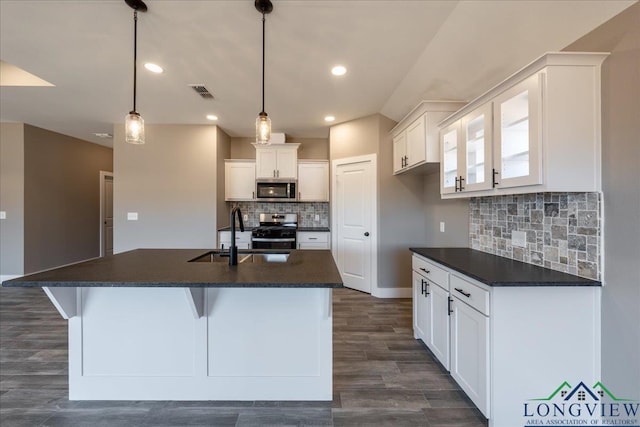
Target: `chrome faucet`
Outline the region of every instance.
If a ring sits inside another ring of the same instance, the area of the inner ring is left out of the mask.
[[[236,245],[236,241],[235,237],[236,233],[236,223],[235,218],[237,212],[237,216],[241,232],[244,232],[244,228],[241,211],[239,207],[234,207],[231,212],[230,216],[231,234],[231,240],[229,250],[229,265],[233,266],[238,264],[238,260],[237,253],[238,249]]]

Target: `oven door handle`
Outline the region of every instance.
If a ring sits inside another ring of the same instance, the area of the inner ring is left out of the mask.
[[[250,240],[257,242],[295,242],[295,238],[253,238]]]

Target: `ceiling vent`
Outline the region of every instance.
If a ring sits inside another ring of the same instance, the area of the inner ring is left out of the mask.
[[[214,99],[214,97],[204,85],[196,84],[190,84],[189,87],[190,87],[200,96],[204,99]]]

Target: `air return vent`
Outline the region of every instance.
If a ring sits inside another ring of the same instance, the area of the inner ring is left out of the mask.
[[[190,84],[189,87],[190,87],[199,95],[203,98],[206,99],[214,99],[214,97],[204,85],[198,84]]]

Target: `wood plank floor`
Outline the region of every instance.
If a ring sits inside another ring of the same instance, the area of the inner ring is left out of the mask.
[[[67,322],[60,317],[41,289],[15,288],[0,288],[0,423],[1,427],[20,426],[321,426],[455,426],[480,427],[488,425],[486,420],[420,342],[413,339],[411,321],[411,299],[378,299],[356,291],[340,289],[334,291],[334,397],[332,402],[275,402],[267,401],[245,402],[107,401],[68,401]]]

